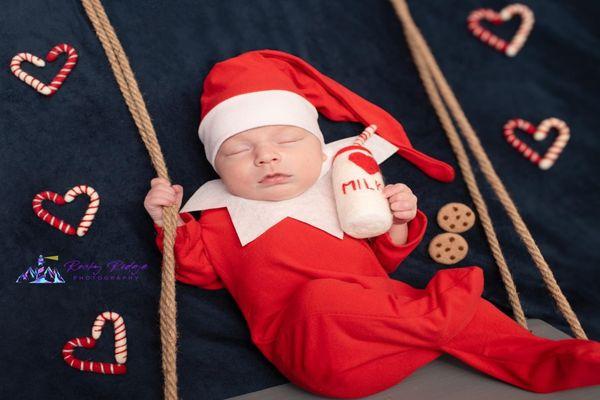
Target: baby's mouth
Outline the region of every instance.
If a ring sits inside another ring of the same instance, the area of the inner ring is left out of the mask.
[[[274,184],[283,183],[287,181],[291,176],[291,175],[284,174],[280,173],[275,173],[277,174],[269,174],[263,177],[259,182],[259,183],[268,184]]]

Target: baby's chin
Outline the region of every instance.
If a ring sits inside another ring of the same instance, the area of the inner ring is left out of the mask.
[[[281,201],[290,200],[299,196],[303,194],[308,188],[292,190],[267,190],[262,192],[256,199],[257,200],[276,202]],[[272,187],[268,189],[280,189],[278,188],[274,188]]]
[[[261,199],[264,201],[268,201],[275,202],[289,200],[297,197],[301,195],[304,191],[300,193],[299,193],[283,195],[270,195],[264,196],[265,197]]]
[[[236,193],[229,190],[232,194],[239,197],[251,200],[270,201],[275,202],[289,200],[298,197],[308,190],[312,185],[305,188],[291,187],[284,187],[287,185],[283,184],[258,189],[258,190],[252,192]]]

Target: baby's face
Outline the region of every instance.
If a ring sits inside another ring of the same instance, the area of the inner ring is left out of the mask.
[[[285,125],[272,125],[252,129],[241,132],[225,140],[220,147],[215,158],[215,168],[229,192],[239,197],[256,200],[279,201],[293,198],[303,193],[314,184],[320,175],[322,164],[327,158],[322,149],[321,143],[316,136],[301,128]],[[273,174],[281,174],[286,175],[268,179],[264,177]]]

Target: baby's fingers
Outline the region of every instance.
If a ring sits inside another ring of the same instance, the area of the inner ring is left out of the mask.
[[[177,194],[177,190],[171,187],[167,186],[157,186],[153,188],[152,188],[150,192],[152,195],[156,195],[160,194],[165,195],[171,195],[175,196]]]
[[[153,187],[159,185],[165,185],[170,186],[170,182],[166,179],[158,177],[154,178],[153,178],[150,183],[152,188]]]
[[[175,192],[175,193],[178,197],[183,195],[183,187],[180,185],[173,185],[172,187]]]
[[[392,213],[395,221],[395,223],[405,223],[413,219],[416,215],[416,210],[412,210],[414,211],[404,211],[394,212]]]
[[[410,189],[407,185],[399,183],[397,184],[390,184],[384,187],[384,188],[383,192],[385,197],[389,197],[393,195],[395,195],[399,193],[407,192],[411,193]]]
[[[417,202],[417,197],[411,192],[405,191],[407,192],[403,192],[395,194],[388,198],[388,201],[391,203],[397,202],[408,203],[412,204]]]
[[[393,211],[404,211],[413,210],[414,208],[414,203],[409,201],[396,201],[398,202],[394,202],[390,203],[390,209]]]
[[[170,206],[175,204],[177,199],[175,195],[169,195],[161,193],[159,193],[149,197],[148,202],[150,205],[159,206]]]
[[[410,210],[405,210],[401,211],[396,211],[392,213],[394,217],[401,219],[408,219],[414,216],[415,212],[416,211]]]

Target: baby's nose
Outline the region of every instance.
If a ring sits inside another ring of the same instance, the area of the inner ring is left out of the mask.
[[[259,165],[266,164],[264,163],[276,162],[280,160],[280,156],[277,152],[272,149],[264,149],[258,151],[255,161],[256,164]]]

